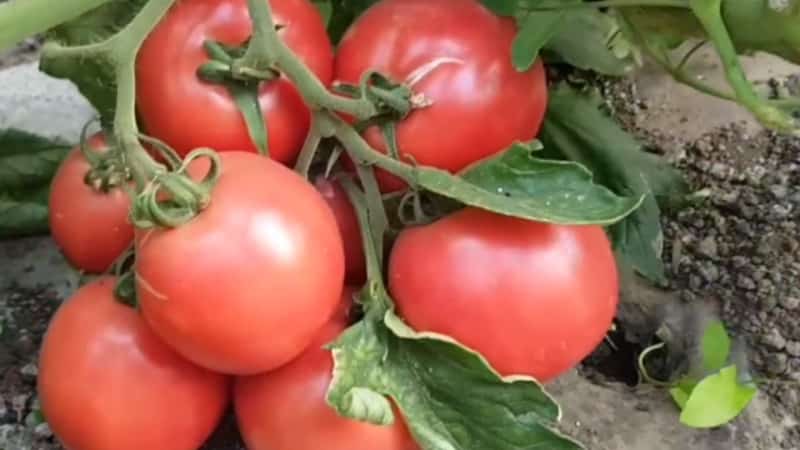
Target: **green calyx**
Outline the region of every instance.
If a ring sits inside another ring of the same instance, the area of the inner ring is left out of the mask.
[[[163,170],[156,174],[135,199],[132,208],[132,222],[139,228],[150,228],[154,227],[171,228],[178,227],[192,220],[204,209],[210,204],[212,190],[221,175],[221,158],[214,150],[204,148],[195,150],[187,156],[180,167],[173,171]],[[188,172],[188,168],[191,163],[199,158],[208,158],[210,162],[210,169],[199,182],[194,181]]]
[[[229,46],[220,42],[209,40],[204,43],[204,47],[210,60],[198,68],[198,76],[207,82],[220,84],[233,83],[248,84],[253,83],[257,84],[266,81],[272,81],[281,75],[277,70],[270,68],[261,70],[237,64],[237,60],[244,56],[248,45],[246,41],[242,46]]]

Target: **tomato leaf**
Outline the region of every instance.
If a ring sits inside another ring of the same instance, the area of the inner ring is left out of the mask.
[[[565,85],[551,90],[547,116],[540,136],[545,148],[545,155],[579,162],[591,170],[598,182],[620,195],[646,197],[641,207],[611,228],[610,232],[617,253],[640,274],[655,282],[663,282],[665,278],[662,259],[663,235],[660,220],[661,206],[669,206],[679,202],[688,192],[688,187],[680,173],[656,156],[643,151],[641,145],[601,109],[602,100],[599,95],[582,93]]]
[[[435,168],[421,167],[416,169],[416,183],[430,191],[458,201],[464,204],[481,208],[501,214],[542,222],[568,224],[609,224],[617,222],[636,209],[643,199],[639,196],[623,197],[600,185],[593,182],[591,173],[581,165],[573,162],[542,159],[533,156],[534,149],[541,148],[539,143],[527,144],[516,144],[504,152],[467,169],[459,177]]]
[[[502,16],[513,16],[517,12],[519,4],[519,0],[482,0],[482,3],[490,10],[496,14]]]
[[[704,379],[698,383],[685,403],[680,419],[682,423],[693,428],[712,428],[725,424],[732,420],[742,412],[756,395],[757,391],[756,386],[741,384],[738,379],[736,365],[725,367],[719,372]]]
[[[558,31],[547,41],[546,48],[549,54],[559,60],[581,69],[592,70],[606,75],[619,76],[629,73],[635,68],[638,56],[636,46],[625,37],[615,16],[590,8],[576,8],[566,10],[563,18],[559,23]]]
[[[104,123],[108,123],[112,120],[115,106],[116,83],[113,74],[113,67],[105,58],[95,56],[91,57],[83,56],[71,58],[55,58],[45,50],[40,63],[40,70],[54,77],[71,80],[99,113]],[[147,1],[145,0],[112,1],[72,21],[63,24],[50,31],[46,37],[65,45],[83,45],[99,42],[111,36],[129,22]]]
[[[0,190],[11,194],[48,184],[63,159],[71,151],[71,146],[34,135],[24,131],[13,129],[0,130]]]
[[[691,391],[687,391],[679,387],[674,387],[669,390],[670,395],[675,402],[682,411],[685,407],[685,406],[688,401]]]
[[[725,364],[730,356],[731,346],[730,338],[722,322],[717,320],[708,325],[704,333],[702,339],[702,351],[703,363],[707,371],[712,372],[720,370]]]
[[[350,328],[331,346],[335,363],[334,375],[328,394],[328,402],[344,416],[377,424],[391,424],[395,420],[393,411],[385,396],[390,396],[396,403],[418,443],[426,450],[518,450],[534,448],[545,448],[551,450],[570,450],[583,448],[551,428],[560,417],[560,408],[534,379],[523,377],[500,378],[480,355],[441,335],[416,333],[405,325],[390,309],[392,301],[381,287],[372,286],[362,293],[362,300],[367,306],[368,313],[364,320]]]
[[[23,194],[16,198],[5,194],[0,194],[0,239],[11,238],[47,233],[49,228],[47,203],[39,201],[41,197],[46,196],[47,188],[43,189],[44,195],[41,191],[33,191]]]
[[[521,26],[519,31],[515,37],[512,47],[512,61],[516,69],[521,72],[526,71],[531,68],[538,57],[541,49],[559,30],[565,15],[565,11],[545,11],[537,13],[529,13],[521,21]]]

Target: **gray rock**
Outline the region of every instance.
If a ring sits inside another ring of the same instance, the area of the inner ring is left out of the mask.
[[[718,247],[716,239],[712,236],[709,236],[704,239],[698,244],[698,251],[701,255],[711,259],[717,259],[719,255],[718,252]]]
[[[787,343],[785,349],[786,349],[786,353],[794,357],[800,357],[800,342],[794,341]]]
[[[747,290],[751,290],[751,291],[756,289],[756,283],[750,277],[744,276],[740,276],[737,281],[737,287]]]
[[[40,439],[48,439],[54,435],[52,431],[47,423],[40,423],[34,428],[33,432],[36,437]]]
[[[788,358],[786,354],[780,353],[771,353],[766,356],[765,361],[765,367],[767,371],[770,375],[782,375],[787,371],[788,367]]]
[[[788,296],[782,297],[779,301],[780,305],[785,309],[789,311],[793,311],[800,308],[800,297]]]
[[[83,125],[94,117],[96,113],[89,103],[81,96],[77,89],[71,82],[50,77],[39,71],[36,62],[12,67],[0,72],[0,129],[17,128],[49,137],[62,139],[71,142],[77,142]]]
[[[20,369],[20,373],[25,377],[30,380],[35,379],[38,375],[38,366],[34,363],[28,363]]]
[[[778,329],[772,328],[767,334],[763,336],[761,340],[763,344],[775,350],[781,350],[785,348],[787,343],[785,338],[783,337]]]

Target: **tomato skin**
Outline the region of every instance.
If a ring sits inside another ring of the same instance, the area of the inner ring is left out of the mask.
[[[219,372],[240,375],[254,374],[277,368],[300,354],[329,319],[338,305],[344,280],[344,252],[334,216],[314,187],[294,172],[270,159],[246,152],[226,152],[221,154],[222,174],[212,193],[210,206],[189,223],[175,229],[142,231],[137,239],[137,287],[142,313],[155,332],[182,355],[197,364]]]
[[[446,334],[484,355],[493,367],[504,375],[530,375],[545,383],[573,367],[596,347],[610,328],[618,302],[618,275],[611,246],[602,228],[597,226],[563,226],[532,222],[468,207],[427,226],[404,230],[399,237],[391,254],[389,273],[390,289],[401,316],[415,329]]]
[[[84,286],[60,308],[50,325],[43,341],[38,380],[38,391],[47,420],[55,435],[71,450],[195,450],[208,438],[220,420],[229,402],[230,378],[200,368],[183,359],[164,344],[153,334],[135,310],[116,301],[113,296],[114,278],[105,277]]]
[[[232,98],[222,85],[208,83],[198,78],[196,69],[209,60],[202,43],[209,38],[230,45],[239,45],[249,38],[252,28],[246,0],[182,0],[175,5],[145,42],[137,58],[137,97],[138,109],[147,132],[171,145],[183,156],[197,147],[210,147],[220,151],[257,151],[250,138],[244,121]],[[333,68],[333,49],[320,14],[309,0],[270,0],[276,23],[287,25],[279,32],[286,43],[323,83],[330,84]],[[284,77],[262,84],[259,97],[269,135],[269,150],[272,158],[283,163],[294,162],[309,128],[310,114],[296,88]]]
[[[60,166],[53,179],[49,199],[49,223],[52,236],[58,246],[71,264],[84,271],[94,273],[101,273],[110,268],[115,261],[133,242],[133,226],[129,220],[130,198],[122,189],[116,188],[104,193],[96,190],[83,181],[91,167],[79,148],[75,148],[68,155]],[[91,150],[105,151],[106,143],[101,133],[89,138],[88,144]]]
[[[325,401],[333,367],[332,355],[322,347],[333,341],[347,326],[342,313],[338,315],[322,329],[314,341],[302,355],[288,364],[272,372],[248,377],[241,377],[236,380],[234,390],[234,404],[241,434],[249,450],[418,450],[399,413],[395,411],[396,423],[386,428],[340,417]],[[346,297],[342,304],[349,304],[350,300]]]
[[[405,82],[417,71],[433,66],[429,73],[411,86],[413,91],[433,102],[431,106],[415,110],[397,126],[398,151],[407,161],[457,172],[474,162],[485,158],[505,149],[515,141],[528,141],[536,136],[543,120],[547,101],[546,78],[543,64],[539,60],[530,71],[520,73],[512,66],[511,49],[516,30],[513,19],[496,17],[476,0],[383,0],[364,13],[350,28],[339,45],[336,62],[335,77],[337,81],[355,84],[367,70],[376,70],[399,82]],[[404,181],[380,170],[379,179],[383,191],[395,191],[405,188]],[[370,145],[386,154],[386,146],[379,130],[373,127],[364,134]]]
[[[320,176],[315,183],[316,187],[328,204],[336,218],[344,246],[346,273],[346,279],[348,283],[357,284],[363,284],[366,279],[366,265],[360,228],[355,210],[343,188],[335,181],[328,180]]]

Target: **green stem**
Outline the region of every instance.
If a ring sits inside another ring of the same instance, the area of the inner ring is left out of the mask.
[[[375,115],[376,111],[374,105],[367,99],[356,99],[344,97],[331,93],[327,88],[303,63],[282,40],[277,32],[270,4],[262,0],[247,0],[253,25],[253,35],[244,57],[233,63],[234,72],[245,72],[249,70],[263,70],[263,68],[275,67],[291,79],[311,109],[318,110],[326,109],[343,112],[355,117],[360,120],[365,120]]]
[[[317,120],[316,117],[319,113],[315,113],[312,118],[310,129],[295,165],[295,171],[305,178],[308,178],[309,172],[314,158],[322,138],[322,136],[316,125]]]
[[[370,283],[375,283],[383,285],[382,267],[383,263],[378,251],[378,243],[383,243],[383,235],[375,236],[374,231],[371,226],[369,217],[372,212],[369,210],[365,195],[356,185],[351,179],[345,178],[341,180],[341,184],[355,210],[361,232],[367,269],[367,278]]]
[[[136,57],[141,46],[146,38],[164,16],[176,0],[150,0],[130,23],[108,41],[110,45],[108,55],[115,67],[117,90],[114,129],[119,145],[125,150],[134,178],[140,188],[155,175],[164,171],[164,167],[154,161],[147,153],[140,143],[136,114],[136,86],[135,67]]]
[[[0,6],[0,52],[4,51],[26,38],[46,31],[60,24],[73,19],[102,5],[111,0],[12,0]]]

